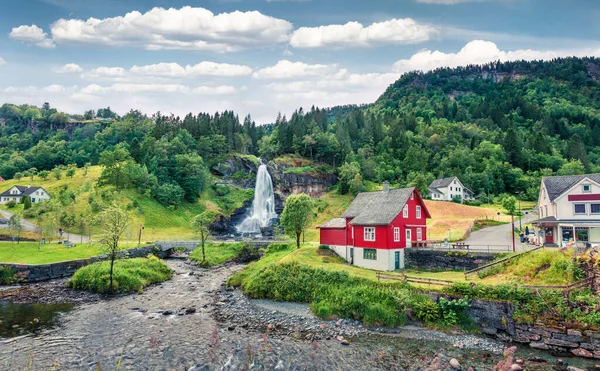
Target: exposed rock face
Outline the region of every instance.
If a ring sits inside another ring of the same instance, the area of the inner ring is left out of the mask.
[[[301,174],[289,173],[285,173],[285,169],[291,167],[289,165],[270,162],[268,165],[269,172],[272,176],[275,188],[275,193],[285,199],[290,195],[304,193],[314,197],[318,197],[325,193],[329,187],[333,186],[337,181],[335,174],[329,173],[307,173]]]
[[[257,170],[259,164],[254,162],[249,158],[236,155],[232,155],[226,160],[210,168],[210,172],[214,175],[222,177],[224,182],[234,184],[246,188],[253,188],[255,182]]]

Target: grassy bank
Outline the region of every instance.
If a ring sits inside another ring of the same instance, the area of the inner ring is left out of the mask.
[[[115,290],[122,292],[138,292],[148,285],[165,281],[172,277],[172,272],[170,268],[158,258],[153,256],[146,258],[124,259],[115,261],[114,268],[114,282]],[[106,261],[92,264],[79,269],[68,282],[67,286],[75,289],[101,293],[105,293],[109,291],[109,280],[110,262]]]
[[[22,242],[18,244],[9,242],[0,242],[0,262],[5,263],[36,264],[45,264],[63,261],[89,258],[95,256],[101,255],[100,247],[96,245],[82,244],[78,244],[72,248],[65,248],[64,245],[54,243],[41,245],[38,252],[38,242]]]
[[[206,263],[205,265],[209,267],[221,264],[236,257],[240,252],[244,246],[248,246],[245,242],[231,243],[213,243],[207,242],[205,246],[206,259]],[[203,259],[201,247],[197,247],[189,256],[190,259],[198,263],[202,263]]]
[[[323,318],[344,318],[359,319],[370,325],[377,324],[395,326],[405,323],[411,319],[422,321],[436,327],[448,328],[456,325],[470,330],[473,324],[461,314],[467,301],[456,301],[436,303],[421,294],[423,290],[440,292],[467,300],[476,298],[497,301],[507,301],[515,304],[515,321],[523,323],[532,323],[539,320],[552,323],[568,320],[582,327],[600,328],[600,313],[594,309],[600,304],[600,297],[592,294],[586,289],[572,292],[567,302],[560,291],[542,290],[539,295],[528,289],[522,288],[521,284],[568,284],[579,277],[567,262],[571,261],[568,253],[552,250],[544,250],[523,256],[520,262],[514,262],[502,267],[502,271],[482,278],[474,277],[467,282],[462,272],[430,272],[419,270],[406,271],[408,275],[456,281],[449,287],[432,287],[421,285],[411,285],[395,281],[377,282],[375,271],[348,265],[330,251],[305,246],[299,250],[288,244],[271,244],[262,259],[249,265],[243,270],[230,277],[227,284],[241,287],[245,294],[255,298],[310,303],[313,312]]]

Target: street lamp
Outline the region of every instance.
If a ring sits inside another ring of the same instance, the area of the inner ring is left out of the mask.
[[[498,221],[500,221],[500,212],[497,212],[498,217]]]
[[[142,225],[140,228],[139,232],[138,241],[138,247],[141,243],[141,241],[142,231],[146,228]]]
[[[518,215],[520,216],[519,223],[519,231],[523,230],[522,229],[522,217],[521,212],[520,197],[520,192],[515,192],[516,196],[517,194],[518,206],[519,213]]]

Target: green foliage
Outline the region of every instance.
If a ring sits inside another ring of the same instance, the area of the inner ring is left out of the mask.
[[[16,206],[16,202],[12,200],[10,201],[9,201],[5,204],[7,208],[14,208]]]
[[[22,202],[24,205],[24,210],[30,209],[32,206],[31,198],[28,196],[23,196],[22,198]]]
[[[286,204],[280,218],[280,222],[283,227],[286,234],[296,238],[296,242],[298,249],[300,246],[300,237],[303,231],[310,226],[310,224],[314,216],[313,210],[314,206],[313,202],[307,194],[291,195],[286,201]]]
[[[416,319],[426,323],[434,323],[440,320],[440,308],[437,303],[427,296],[421,295],[416,298],[413,302],[414,314]]]
[[[506,210],[507,214],[511,215],[515,215],[517,199],[513,196],[507,196],[502,199],[501,203],[502,207]]]
[[[321,250],[328,250],[330,249],[329,245],[325,245],[321,244],[322,245],[319,245],[318,249]]]
[[[0,285],[9,285],[15,282],[16,282],[16,272],[12,267],[6,266],[0,266]]]
[[[154,283],[164,282],[172,277],[172,272],[170,268],[158,258],[152,255],[147,258],[123,259],[115,262],[114,285],[115,289],[121,292],[137,292],[145,287]],[[106,293],[110,291],[110,281],[109,277],[110,267],[110,262],[97,262],[81,268],[77,270],[73,276],[67,283],[68,287],[79,290],[83,290],[100,293]]]
[[[160,203],[165,206],[177,207],[182,203],[185,194],[183,190],[180,186],[176,184],[167,183],[161,185],[154,189],[153,194],[156,199]]]
[[[209,267],[222,264],[227,261],[232,260],[241,254],[239,253],[248,245],[242,241],[238,243],[205,243],[205,249],[206,259],[203,261],[202,248],[197,248],[190,253],[189,259],[198,263],[200,263],[204,266]]]

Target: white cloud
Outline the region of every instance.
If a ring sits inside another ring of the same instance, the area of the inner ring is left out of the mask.
[[[100,67],[92,69],[88,72],[82,74],[82,77],[86,79],[96,80],[105,79],[111,79],[124,78],[126,75],[126,70],[120,67]]]
[[[308,64],[301,62],[293,62],[286,60],[281,60],[276,65],[258,70],[253,75],[254,78],[259,79],[277,79],[294,78],[310,76],[323,76],[339,70],[338,65]]]
[[[68,63],[70,64],[66,64],[63,66],[52,69],[55,73],[64,74],[75,73],[79,73],[83,71],[83,68],[78,65],[73,63]]]
[[[475,2],[486,1],[484,0],[416,0],[416,2],[420,3],[437,4],[448,5],[452,5],[460,3]]]
[[[251,47],[271,45],[288,41],[292,25],[288,21],[264,15],[258,11],[222,13],[216,15],[206,9],[186,6],[180,9],[154,8],[145,13],[133,11],[122,16],[102,19],[90,18],[85,21],[77,19],[61,19],[53,24],[51,30],[54,41],[58,44],[74,43],[79,44],[97,44],[115,47],[130,46],[141,46],[150,50],[199,50],[221,52],[229,52]]]
[[[34,44],[40,47],[45,48],[54,48],[55,46],[54,42],[48,38],[46,33],[41,28],[34,24],[30,26],[24,25],[17,27],[12,29],[9,35],[11,39],[19,41],[30,44]]]
[[[292,35],[290,43],[294,48],[313,48],[328,47],[328,46],[341,48],[354,47],[361,47],[386,44],[412,44],[426,41],[437,35],[437,31],[433,27],[423,24],[419,24],[409,17],[404,19],[394,19],[382,22],[374,23],[366,27],[358,22],[349,22],[344,25],[331,25],[315,27],[302,27],[296,30]]]
[[[228,95],[233,94],[238,90],[232,86],[218,86],[214,87],[208,86],[204,86],[192,87],[180,84],[134,84],[119,83],[104,87],[96,84],[89,85],[81,89],[81,93],[88,94],[127,93],[125,94],[140,93],[180,94],[219,95]]]
[[[494,61],[539,60],[547,60],[559,57],[576,56],[596,56],[600,55],[600,50],[587,49],[573,50],[544,51],[528,49],[523,49],[512,51],[501,51],[494,42],[479,40],[473,40],[465,45],[458,53],[446,53],[438,51],[424,50],[415,54],[408,59],[404,59],[395,63],[393,67],[394,71],[401,73],[416,70],[428,71],[441,67],[451,67],[464,66],[470,64],[482,64]]]
[[[188,65],[184,67],[176,63],[160,63],[151,65],[137,66],[133,66],[130,70],[131,73],[138,75],[174,77],[212,76],[234,77],[237,76],[246,76],[252,74],[252,68],[242,65],[237,65],[204,61],[195,65]]]
[[[6,60],[1,57],[0,58],[0,66],[7,64]]]

